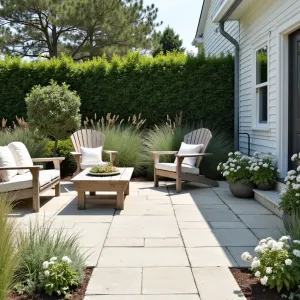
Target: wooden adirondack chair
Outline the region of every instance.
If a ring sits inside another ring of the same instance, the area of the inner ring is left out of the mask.
[[[104,144],[105,138],[104,134],[98,131],[90,129],[82,129],[77,131],[71,135],[71,139],[75,152],[71,152],[75,159],[77,164],[77,168],[75,174],[73,175],[76,175],[80,173],[83,169],[82,167],[81,160],[82,155],[80,151],[80,147],[92,148],[96,148],[102,146],[103,148]],[[110,158],[110,162],[113,166],[114,165],[115,159],[118,151],[103,150],[103,152],[109,154]]]
[[[218,182],[207,178],[203,175],[199,175],[199,167],[203,156],[213,155],[210,153],[205,153],[205,152],[212,137],[210,130],[203,128],[201,128],[190,133],[184,136],[184,142],[188,144],[204,144],[199,153],[187,154],[178,154],[178,151],[156,151],[152,152],[154,161],[154,185],[156,188],[159,184],[159,176],[164,177],[176,179],[176,192],[181,193],[181,185],[182,181],[196,182],[216,187],[219,186]],[[172,163],[160,163],[159,160],[160,155],[175,155],[176,159],[177,157],[176,162]],[[194,166],[185,165],[182,163],[185,157],[197,157],[196,165]]]

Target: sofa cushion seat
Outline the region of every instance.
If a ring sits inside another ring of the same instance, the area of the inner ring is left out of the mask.
[[[155,165],[156,169],[158,169],[172,172],[176,172],[176,164],[174,163],[158,163]],[[199,168],[190,165],[184,164],[182,164],[181,167],[181,172],[183,173],[187,173],[199,175]]]
[[[32,188],[32,176],[30,172],[28,172],[21,175],[17,175],[13,177],[10,181],[2,182],[0,184],[0,193],[3,192],[8,192],[15,191]],[[39,173],[39,180],[40,188],[54,179],[60,176],[60,171],[58,170],[41,170]]]

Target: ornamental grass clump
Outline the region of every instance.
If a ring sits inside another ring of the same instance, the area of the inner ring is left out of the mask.
[[[282,191],[280,197],[279,208],[285,212],[289,215],[292,215],[299,214],[300,212],[300,161],[300,153],[298,154],[294,154],[290,159],[298,165],[296,169],[297,170],[292,170],[288,171],[286,178],[284,180],[286,184],[286,186]]]
[[[248,184],[251,183],[251,178],[253,173],[254,165],[253,167],[254,162],[254,158],[253,157],[251,158],[245,155],[242,155],[240,152],[236,151],[235,153],[231,152],[228,154],[228,158],[227,162],[223,163],[219,163],[217,170],[220,171],[223,176],[231,183],[240,182],[244,184]]]
[[[243,260],[252,263],[250,268],[254,275],[259,279],[261,284],[270,287],[271,289],[276,287],[278,292],[280,292],[284,286],[288,290],[295,288],[300,284],[300,240],[294,240],[289,236],[283,236],[277,241],[270,237],[266,239],[261,240],[255,250],[257,257],[252,257],[248,252],[244,252],[241,256]]]
[[[266,186],[271,185],[271,186],[275,183],[278,176],[279,171],[276,167],[276,162],[275,158],[271,154],[265,155],[260,158],[260,153],[255,151],[254,156],[255,160],[253,162],[250,168],[250,171],[254,171],[252,173],[251,181],[255,184],[260,185],[264,185]]]

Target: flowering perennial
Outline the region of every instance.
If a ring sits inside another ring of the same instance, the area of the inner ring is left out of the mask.
[[[277,241],[270,237],[266,239],[261,240],[255,250],[257,257],[252,257],[248,252],[244,252],[241,256],[243,260],[252,263],[250,268],[253,272],[254,276],[258,278],[261,284],[268,286],[271,288],[277,287],[278,292],[284,287],[287,289],[293,288],[300,284],[300,246],[295,239],[294,242],[290,236],[283,236]]]

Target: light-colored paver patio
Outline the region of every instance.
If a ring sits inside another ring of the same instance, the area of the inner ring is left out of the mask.
[[[54,190],[47,191],[42,198],[43,203],[39,213],[34,214],[24,206],[19,207],[14,215],[25,228],[33,219],[51,221],[54,229],[63,226],[68,233],[80,233],[81,252],[89,254],[87,265],[95,268],[87,289],[85,300],[225,300],[245,299],[228,267],[247,266],[240,258],[242,252],[247,251],[252,253],[260,238],[269,236],[278,237],[283,227],[281,219],[252,199],[236,199],[230,193],[226,182],[221,182],[219,188],[211,188],[194,184],[184,184],[182,194],[176,194],[174,183],[161,182],[159,188],[154,188],[152,182],[130,182],[130,195],[126,198],[124,210],[120,211],[101,204],[101,199],[87,196],[87,210],[77,210],[76,193],[72,184],[68,182],[61,182],[61,197],[54,197]],[[97,197],[103,198],[114,197],[113,193],[106,195],[97,192]]]

